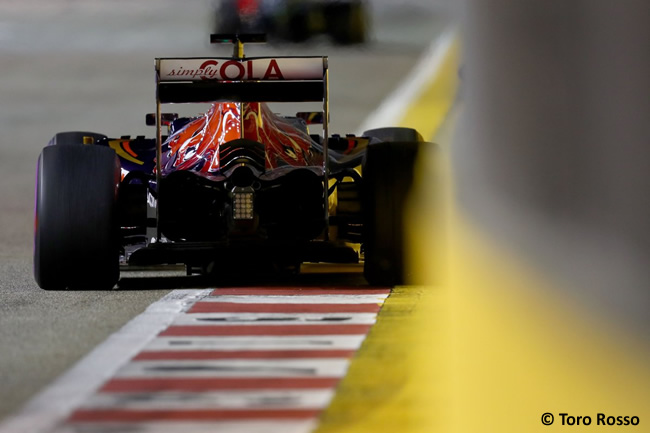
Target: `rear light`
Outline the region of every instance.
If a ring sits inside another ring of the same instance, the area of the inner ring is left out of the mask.
[[[254,217],[254,190],[250,187],[235,187],[232,192],[232,206],[233,218],[236,220],[252,220]]]

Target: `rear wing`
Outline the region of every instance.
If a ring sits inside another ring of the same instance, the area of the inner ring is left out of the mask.
[[[158,156],[162,148],[160,127],[163,123],[161,104],[180,103],[245,102],[323,102],[322,116],[325,162],[328,156],[327,141],[329,130],[328,58],[324,56],[304,57],[265,57],[245,58],[241,57],[179,58],[156,58],[155,64],[156,76],[156,105],[155,122],[157,133]],[[161,168],[158,162],[157,167],[159,173]]]
[[[295,102],[322,101],[327,98],[327,57],[261,57],[240,59],[228,58],[156,58],[157,98],[160,103],[236,102]]]

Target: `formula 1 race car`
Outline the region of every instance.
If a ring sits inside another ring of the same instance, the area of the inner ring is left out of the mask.
[[[46,290],[112,288],[119,279],[120,267],[171,264],[184,264],[188,274],[218,274],[235,268],[248,273],[256,266],[269,265],[278,270],[298,271],[302,262],[357,263],[363,259],[365,277],[371,284],[390,285],[404,281],[403,237],[403,210],[411,184],[415,156],[424,143],[418,131],[407,128],[383,128],[366,131],[362,136],[329,134],[328,57],[244,57],[244,42],[263,42],[263,35],[212,35],[212,42],[233,42],[235,51],[231,58],[156,58],[156,113],[146,115],[148,124],[155,126],[156,138],[122,136],[116,139],[92,132],[64,132],[56,134],[38,157],[35,217],[34,269],[37,284]],[[266,102],[298,102],[319,101],[323,110],[288,116],[273,113]],[[190,118],[162,112],[161,104],[213,103],[205,114]],[[321,122],[322,134],[310,134],[309,127]]]
[[[335,42],[341,44],[357,44],[365,42],[368,37],[369,18],[368,7],[364,0],[221,0],[215,3],[215,28],[218,33],[267,33],[271,38],[296,42],[303,42],[316,35],[323,34],[327,35]]]

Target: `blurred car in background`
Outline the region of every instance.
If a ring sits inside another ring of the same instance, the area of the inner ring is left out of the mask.
[[[266,33],[271,40],[285,40],[293,42],[303,42],[316,35],[327,35],[337,44],[353,44],[364,43],[368,38],[368,6],[364,0],[220,0],[214,3],[214,30],[218,33]]]

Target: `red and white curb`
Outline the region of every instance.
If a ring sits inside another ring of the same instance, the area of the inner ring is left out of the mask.
[[[316,426],[319,414],[327,407],[341,378],[345,375],[351,358],[362,343],[390,290],[344,288],[241,288],[206,290],[176,290],[157,302],[115,334],[35,399],[19,414],[0,427],[0,433],[19,432],[94,433],[107,432],[222,432],[307,433]]]

